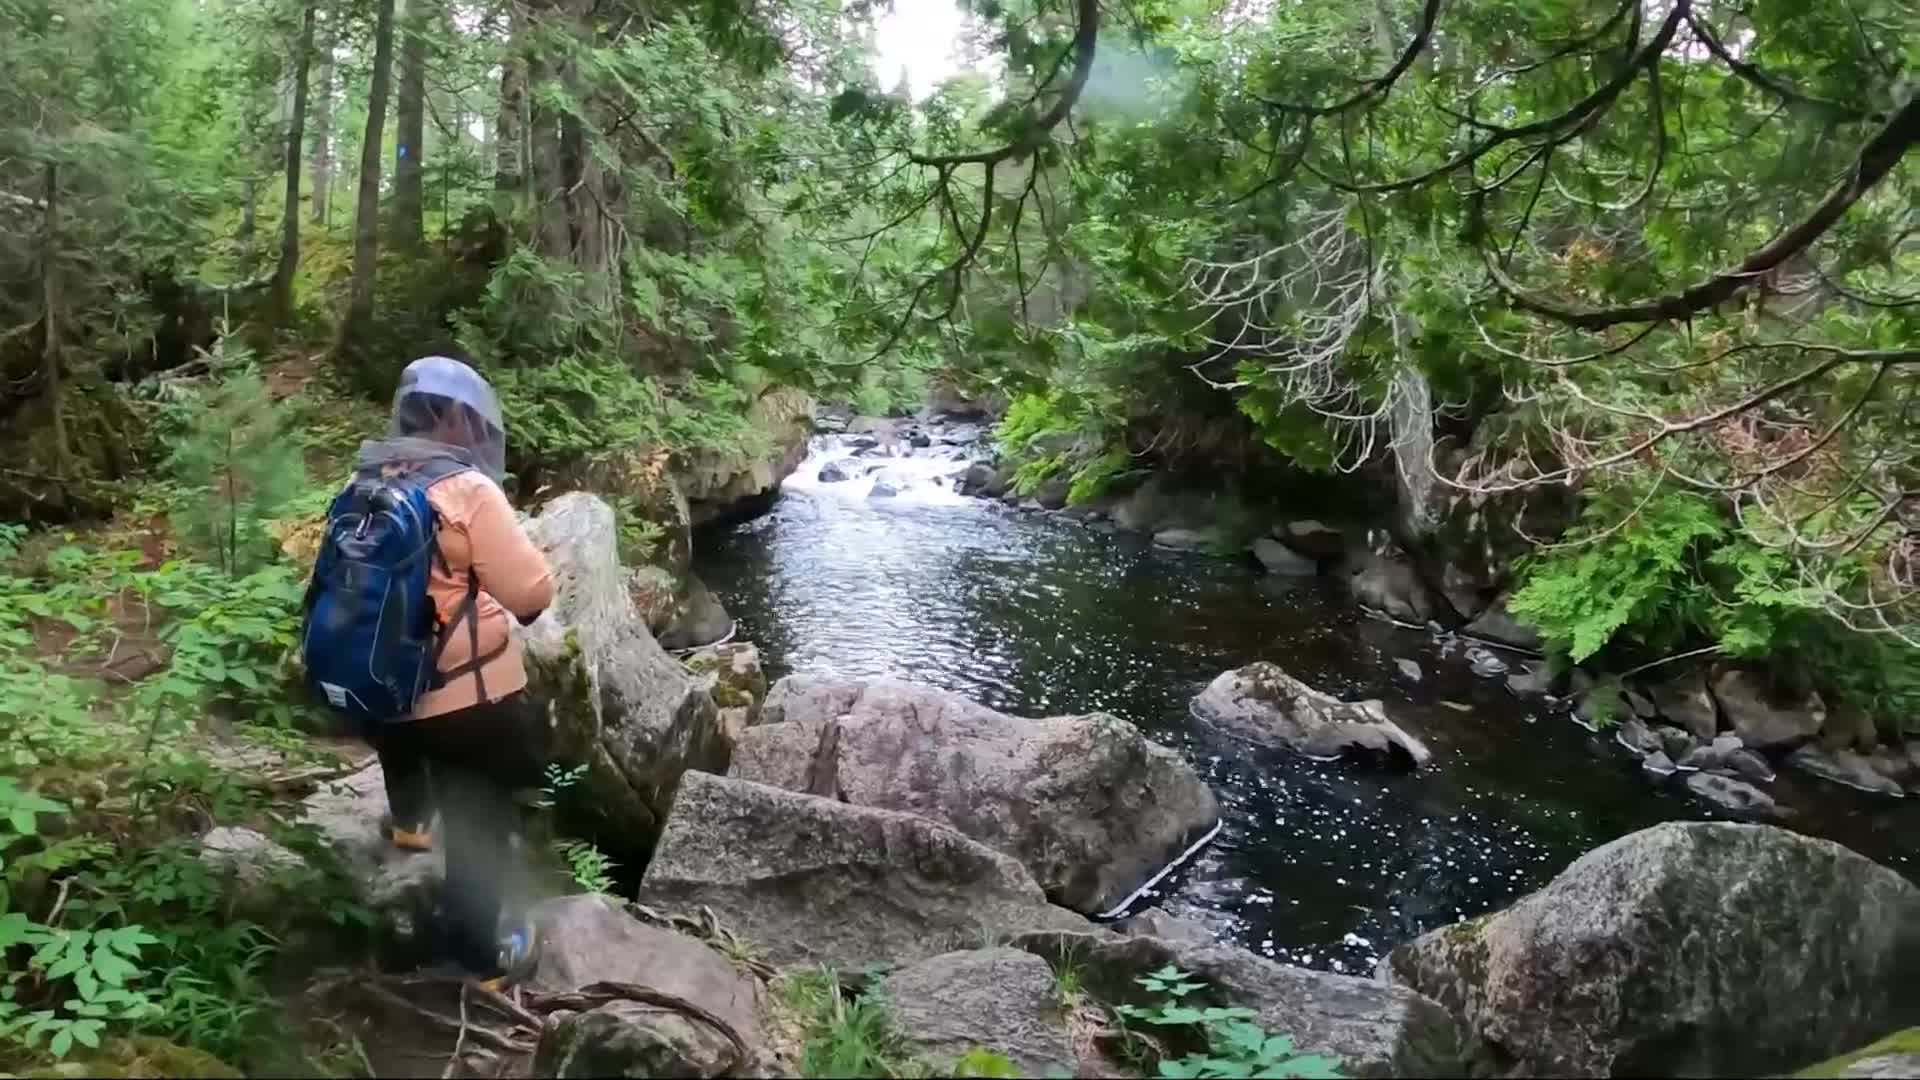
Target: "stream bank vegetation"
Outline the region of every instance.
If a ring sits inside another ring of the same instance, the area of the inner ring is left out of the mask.
[[[868,0],[671,4],[633,0],[0,0],[0,486],[0,1069],[26,1071],[81,1054],[105,1069],[371,1072],[364,1046],[286,989],[315,956],[354,946],[367,920],[310,830],[288,816],[295,797],[347,768],[287,679],[311,527],[406,358],[435,350],[469,357],[501,389],[516,476],[551,476],[612,457],[767,452],[749,409],[781,388],[881,412],[915,408],[935,382],[1012,401],[998,436],[1023,492],[1058,479],[1083,503],[1171,468],[1228,476],[1245,491],[1304,474],[1354,476],[1391,502],[1402,538],[1446,554],[1452,521],[1500,522],[1493,546],[1519,554],[1512,604],[1566,659],[1639,667],[1679,654],[1756,661],[1908,731],[1920,718],[1920,449],[1912,412],[1920,385],[1914,4],[1607,0],[1242,4],[1205,0],[971,0],[963,49],[984,62],[920,95],[877,76]],[[214,825],[253,828],[309,860],[270,876],[278,902],[249,915],[192,839]],[[1288,1068],[1292,1048],[1223,1026],[1192,1053],[1251,1069]],[[1566,530],[1534,536],[1491,508],[1553,495],[1578,503]],[[861,1009],[836,997],[820,1061],[867,1053]],[[617,870],[576,844],[565,860],[582,888],[610,888]],[[623,545],[664,554],[668,528],[631,511]],[[1180,1075],[1242,1075],[1179,1057]]]

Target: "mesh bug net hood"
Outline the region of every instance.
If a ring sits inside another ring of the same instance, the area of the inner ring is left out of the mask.
[[[356,463],[358,469],[377,468],[392,464],[417,463],[438,457],[449,457],[481,471],[499,483],[505,478],[505,423],[496,394],[484,378],[465,363],[447,357],[431,356],[412,361],[402,374],[395,396],[387,438],[362,443]]]

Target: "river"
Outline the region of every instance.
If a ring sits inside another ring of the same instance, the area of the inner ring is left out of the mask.
[[[1283,962],[1349,972],[1368,972],[1383,951],[1427,929],[1496,908],[1543,884],[1583,851],[1662,820],[1715,816],[1674,778],[1656,784],[1609,735],[1592,735],[1546,704],[1518,700],[1500,679],[1474,676],[1459,641],[1365,617],[1333,581],[1268,578],[1251,562],[1157,549],[1144,537],[956,495],[938,479],[963,466],[969,448],[936,446],[885,461],[885,473],[823,484],[819,469],[849,456],[844,436],[820,436],[769,514],[700,539],[694,566],[739,621],[738,636],[758,643],[772,678],[795,671],[904,678],[959,692],[997,709],[1026,716],[1109,711],[1185,752],[1221,796],[1226,825],[1216,840],[1147,898],[1176,914],[1202,919],[1223,936]],[[1264,658],[1319,688],[1345,697],[1377,697],[1436,753],[1434,763],[1414,774],[1255,750],[1212,733],[1190,718],[1188,703],[1219,672]],[[1785,773],[1771,787],[1801,829],[1834,838],[1907,874],[1920,872],[1920,801],[1870,797]],[[1412,685],[1393,663],[1402,657],[1420,664],[1424,678]],[[897,485],[898,497],[868,497],[876,480]]]

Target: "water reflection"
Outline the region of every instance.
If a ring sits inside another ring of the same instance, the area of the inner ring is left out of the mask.
[[[797,670],[906,678],[961,692],[995,708],[1031,715],[1107,710],[1184,750],[1219,792],[1229,820],[1219,839],[1154,897],[1175,912],[1199,915],[1245,946],[1290,962],[1352,972],[1366,972],[1386,949],[1424,930],[1495,908],[1543,883],[1574,857],[1604,841],[1661,820],[1712,816],[1676,785],[1653,787],[1612,743],[1514,699],[1501,681],[1475,678],[1462,655],[1425,634],[1362,618],[1327,582],[1284,583],[1234,561],[1158,550],[1139,537],[950,496],[876,500],[802,480],[764,517],[702,541],[696,567],[762,648],[774,676]],[[1379,697],[1436,752],[1435,766],[1410,776],[1257,751],[1195,729],[1187,703],[1216,673],[1263,658],[1332,693]],[[1836,838],[1911,874],[1920,853],[1920,807],[1826,791],[1816,802],[1798,798],[1805,788],[1784,777],[1775,794],[1806,803],[1795,824]],[[1395,658],[1413,658],[1426,674],[1416,687],[1392,678]],[[942,462],[923,477],[936,486],[965,463]]]

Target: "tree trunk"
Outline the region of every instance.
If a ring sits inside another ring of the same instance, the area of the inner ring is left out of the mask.
[[[298,210],[304,145],[304,124],[309,91],[309,79],[316,25],[316,0],[309,0],[306,6],[297,54],[294,61],[295,73],[292,104],[288,123],[285,177],[285,207],[282,220],[281,248],[272,284],[270,310],[275,318],[283,323],[289,320],[293,311],[293,281],[298,264],[300,247],[300,215]]]
[[[428,54],[427,34],[430,24],[429,0],[408,0],[400,40],[400,70],[397,105],[396,160],[392,206],[392,231],[395,244],[404,251],[417,252],[423,247],[423,181],[424,119]]]
[[[311,162],[311,221],[324,227],[328,222],[330,207],[330,183],[333,163],[331,150],[332,128],[332,100],[334,73],[333,53],[337,31],[330,29],[320,49],[316,94],[312,106],[313,148]]]
[[[521,48],[518,17],[510,15],[512,21],[507,49],[503,57],[499,96],[499,110],[495,136],[496,172],[495,189],[504,192],[519,192],[525,183],[522,165],[523,118],[526,76]]]
[[[537,54],[528,60],[528,87],[534,92],[530,120],[528,164],[537,223],[537,248],[544,257],[567,260],[573,253],[567,194],[569,182],[562,151],[562,120],[557,113],[539,103],[538,89],[545,81],[561,78],[561,68],[544,55]]]
[[[242,244],[241,252],[242,264],[247,272],[251,273],[254,261],[254,240],[256,232],[256,190],[255,179],[250,176],[243,178],[243,199],[242,216],[238,231],[238,238]]]
[[[378,0],[374,55],[367,106],[367,117],[359,167],[352,275],[348,302],[335,351],[338,357],[359,369],[362,375],[369,374],[363,355],[371,330],[379,240],[379,196],[385,118],[392,79],[394,0]]]
[[[43,375],[54,441],[55,476],[64,479],[72,473],[72,454],[66,428],[61,372],[60,325],[60,291],[57,267],[58,255],[58,164],[49,161],[45,166],[44,225],[41,265],[44,314]]]

